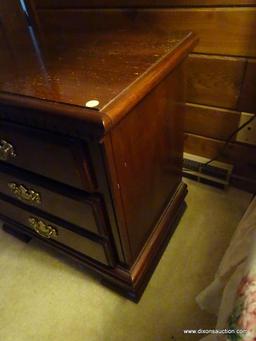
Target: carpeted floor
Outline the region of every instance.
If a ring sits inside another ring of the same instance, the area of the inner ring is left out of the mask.
[[[233,188],[223,191],[185,180],[189,185],[189,193],[187,200],[188,207],[155,272],[139,304],[135,304],[123,298],[104,287],[93,277],[77,265],[53,252],[35,241],[26,245],[0,230],[0,341],[143,341],[200,340],[198,335],[190,336],[182,334],[184,329],[210,328],[214,326],[215,318],[199,310],[195,302],[195,297],[211,280],[234,231],[251,198],[250,194]]]

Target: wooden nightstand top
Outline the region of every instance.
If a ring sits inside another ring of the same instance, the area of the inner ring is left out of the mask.
[[[1,50],[0,63],[0,103],[57,113],[75,119],[84,120],[103,127],[104,132],[121,119],[125,114],[181,61],[193,46],[196,40],[193,34],[181,32],[172,32],[168,33],[139,24],[124,25],[118,29],[111,27],[107,30],[103,27],[91,27],[83,22],[80,15],[77,23],[75,13],[72,17],[73,24],[58,24],[57,18],[53,25],[46,15],[42,21],[40,36],[38,40],[28,31],[24,39],[20,39],[16,45],[9,43],[5,36],[0,37]]]

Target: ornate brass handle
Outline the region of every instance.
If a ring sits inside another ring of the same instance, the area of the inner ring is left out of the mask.
[[[35,232],[37,232],[40,236],[48,239],[55,238],[57,237],[58,233],[56,229],[51,226],[46,224],[42,221],[34,217],[31,217],[28,219],[29,223]]]
[[[0,160],[5,161],[6,161],[11,158],[15,158],[16,156],[14,149],[14,148],[11,144],[6,141],[1,139],[0,142]]]
[[[20,200],[23,200],[32,203],[40,204],[41,202],[41,198],[40,193],[37,192],[31,189],[27,189],[25,186],[16,184],[17,183],[8,183],[8,186],[12,193]]]

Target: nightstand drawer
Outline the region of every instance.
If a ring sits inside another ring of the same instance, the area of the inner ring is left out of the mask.
[[[82,194],[78,191],[74,190],[68,190],[63,186],[54,186],[44,182],[37,177],[31,176],[25,172],[21,172],[17,175],[9,166],[1,165],[0,168],[0,192],[10,197],[17,199],[27,205],[35,207],[45,212],[58,217],[93,233],[102,236],[107,235],[103,204],[97,195],[88,195]]]
[[[50,133],[46,133],[40,130],[30,129],[21,126],[5,123],[0,123],[0,161],[28,170],[32,172],[46,177],[87,191],[91,191],[95,190],[95,185],[91,169],[89,156],[85,145],[74,139],[66,138],[65,139],[60,136],[56,137]]]
[[[91,239],[81,233],[81,229],[78,233],[60,225],[52,222],[44,217],[24,209],[0,198],[0,215],[4,220],[8,219],[16,223],[20,224],[34,234],[46,241],[56,246],[65,247],[91,258],[106,265],[113,265],[113,260],[110,247],[107,241],[102,240],[95,238]]]

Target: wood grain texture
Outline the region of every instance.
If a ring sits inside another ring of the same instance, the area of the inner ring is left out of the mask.
[[[88,21],[87,12],[80,16],[81,22],[72,11],[64,21],[71,23],[64,29],[57,29],[58,23],[63,28],[63,22],[57,22],[56,16],[52,17],[55,26],[50,26],[51,19],[47,17],[42,34],[47,44],[40,47],[41,59],[37,55],[31,38],[29,48],[21,43],[14,51],[20,73],[8,72],[8,82],[3,83],[1,79],[5,74],[5,67],[0,71],[0,92],[35,98],[41,100],[82,107],[92,111],[90,116],[94,116],[93,112],[100,110],[134,82],[143,80],[143,75],[152,67],[162,62],[162,58],[176,51],[187,35],[183,33],[171,33],[160,36],[158,32],[149,31],[144,27],[123,27],[119,31],[112,28],[101,30],[96,24],[94,30],[83,23]],[[98,101],[98,105],[93,110],[87,107],[86,103],[93,99]],[[107,17],[104,22],[107,28],[108,22]],[[4,48],[9,48],[8,43]],[[34,60],[29,56],[34,55]],[[134,48],[136,47],[136,54]]]
[[[143,81],[138,81],[133,83],[111,102],[102,109],[111,119],[113,126],[123,119],[130,109],[135,105],[150,91],[170,73],[176,68],[178,64],[182,63],[198,42],[198,38],[194,34],[190,34],[179,44],[179,48],[173,53],[166,54],[161,60],[158,64],[153,65],[144,75],[143,79],[141,78]]]
[[[233,111],[219,108],[206,106],[187,103],[186,105],[185,122],[185,131],[189,133],[200,135],[207,137],[216,138],[222,140],[226,139],[238,128],[240,117],[240,113],[236,111]]]
[[[89,196],[87,195],[81,195],[81,193],[72,189],[66,191],[60,186],[53,185],[50,183],[46,183],[29,173],[19,170],[18,172],[7,166],[3,162],[0,165],[0,192],[7,196],[20,201],[29,206],[34,207],[47,213],[60,217],[67,222],[100,236],[107,236],[107,231],[104,216],[104,206],[103,206],[100,198],[96,195]],[[24,195],[25,190],[30,191],[32,190],[40,195],[40,201],[30,200],[30,196],[25,199],[12,190],[10,188],[9,184],[15,184],[19,189],[22,185]]]
[[[199,45],[195,48],[195,52],[202,53],[242,56],[256,56],[256,46],[254,43],[256,15],[256,8],[220,8],[198,9],[187,8],[189,9],[176,9],[148,11],[140,11],[137,16],[137,20],[145,21],[149,27],[155,25],[164,31],[167,30],[175,30],[175,29],[192,31],[199,36],[200,40]]]
[[[79,141],[62,137],[39,130],[35,130],[12,124],[1,122],[0,123],[0,134],[1,138],[13,146],[16,157],[8,158],[5,162],[16,167],[22,168],[32,172],[54,180],[59,181],[77,188],[89,191],[95,191],[95,184],[94,177],[91,172],[89,156],[85,146],[81,145]],[[55,155],[53,163],[53,155]]]
[[[214,158],[224,144],[224,142],[216,139],[199,136],[194,134],[186,133],[185,136],[185,152],[191,153],[209,158]],[[225,156],[220,157],[220,160],[225,161],[233,161],[239,159],[241,155],[238,151],[242,150],[239,144],[230,143],[226,151]]]
[[[221,6],[244,5],[242,6],[251,5],[256,5],[256,0],[158,0],[157,2],[153,0],[89,0],[77,0],[73,1],[69,0],[33,0],[38,8],[95,8],[93,7],[100,8],[110,8],[133,7],[150,7],[155,8],[159,7],[186,6],[190,7],[193,6]]]
[[[38,63],[36,59],[36,54],[33,48],[31,48],[31,39],[28,26],[28,22],[24,13],[20,5],[20,2],[16,0],[10,0],[8,1],[0,1],[0,39],[1,48],[0,61],[1,71],[0,73],[3,77],[5,72],[9,72],[9,74],[14,74],[17,78],[20,71],[24,65],[24,63],[30,63],[30,72],[34,72],[34,69],[38,67]],[[9,53],[9,63],[7,60],[7,65],[12,63],[12,67],[6,70],[3,64],[2,58]],[[26,55],[19,53],[20,49],[26,50]],[[0,85],[2,82],[1,78]]]
[[[61,11],[51,11],[52,23],[39,21],[45,37],[36,49],[31,39],[31,50],[35,52],[38,65],[33,69],[33,59],[26,60],[26,51],[21,43],[16,52],[17,58],[21,52],[24,57],[23,72],[13,75],[8,72],[9,81],[1,83],[0,105],[1,137],[13,143],[17,155],[15,160],[8,160],[8,169],[0,179],[0,216],[5,222],[21,232],[38,238],[47,237],[47,243],[73,257],[108,279],[132,298],[138,298],[145,287],[155,266],[166,246],[184,202],[187,191],[181,180],[184,118],[184,85],[182,64],[197,39],[193,34],[184,32],[171,34],[158,29],[149,31],[145,22],[136,19],[136,11],[126,11],[117,16],[115,11]],[[42,209],[19,201],[6,191],[5,183],[11,181],[24,182],[24,186],[34,186],[48,202]],[[32,230],[27,222],[30,214],[53,226],[58,232],[42,235],[43,231]],[[94,204],[86,210],[75,203],[76,212],[69,199],[77,192],[76,202],[85,197],[92,202],[95,197],[99,198],[98,206]],[[102,136],[81,127],[81,120],[90,124],[94,122],[104,130]],[[104,235],[98,233],[93,210],[97,217],[101,215],[105,222]],[[87,96],[91,99],[98,99],[100,103],[96,109],[84,109]],[[60,211],[67,207],[76,217],[67,216]],[[86,217],[93,222],[93,227],[86,229]],[[85,186],[84,182],[92,183],[92,192]],[[2,156],[7,153],[3,141]],[[7,129],[7,125],[16,125],[15,129]],[[9,168],[15,172],[14,177],[9,174]],[[67,123],[73,122],[70,131]],[[31,129],[36,122],[38,129]],[[78,222],[84,218],[83,226]],[[57,199],[55,191],[61,194]],[[62,12],[60,16],[54,12]],[[57,19],[64,20],[60,24]]]
[[[133,261],[135,260],[150,234],[152,233],[154,224],[173,194],[181,180],[181,176],[183,141],[183,106],[179,104],[183,101],[183,91],[182,86],[183,70],[178,68],[163,81],[131,111],[129,115],[118,124],[112,131],[112,145],[118,178],[112,182],[117,183],[121,196],[126,223],[126,227],[130,243]]]
[[[200,42],[195,53],[244,57],[256,57],[255,33],[256,13],[255,8],[247,6],[255,6],[256,1],[252,0],[225,0],[221,1],[215,0],[164,0],[156,2],[145,0],[130,1],[104,0],[96,0],[92,1],[78,0],[71,5],[70,0],[57,1],[35,0],[40,8],[93,8],[148,7],[155,8],[154,11],[140,10],[140,13],[133,11],[128,15],[136,21],[142,21],[148,26],[155,25],[162,31],[178,28],[186,30],[191,30],[197,33],[200,38]],[[237,126],[240,113],[228,109],[233,109],[239,111],[256,112],[255,89],[255,61],[249,59],[246,70],[247,60],[242,58],[230,58],[218,56],[211,57],[207,56],[192,56],[189,61],[190,69],[187,74],[189,82],[188,91],[188,101],[204,105],[203,106],[187,106],[186,121],[186,128],[187,132],[220,140],[224,140]],[[212,139],[204,139],[205,148],[212,146]],[[121,15],[118,9],[113,17],[113,22]],[[214,106],[219,108],[207,108],[205,105]],[[194,139],[195,144],[199,143],[199,139]],[[194,145],[193,149],[196,153],[198,149]],[[243,175],[251,176],[249,171]],[[156,7],[166,7],[160,10]],[[242,152],[247,153],[246,147]],[[39,11],[43,14],[48,11]],[[236,8],[230,6],[241,6]]]
[[[67,14],[72,12],[76,14],[77,20],[83,22],[85,26],[87,21],[82,18],[86,12],[90,16],[94,13],[95,23],[100,22],[102,27],[106,26],[106,19],[114,28],[141,23],[147,28],[156,29],[163,34],[167,32],[180,30],[189,32],[192,31],[201,39],[195,51],[199,53],[227,55],[242,56],[248,56],[252,57],[256,56],[256,45],[254,44],[256,13],[256,8],[252,7],[231,7],[215,8],[169,8],[163,9],[121,9],[100,11],[94,10],[39,10],[39,18],[52,16],[52,25],[62,21],[62,29],[70,25]]]
[[[3,29],[8,40],[10,45],[17,48],[20,44],[29,45],[29,32],[27,23],[25,15],[20,5],[20,2],[15,0],[11,0],[7,1],[0,1],[0,15],[1,29]]]
[[[168,243],[169,239],[174,231],[184,210],[184,198],[187,193],[186,185],[182,183],[178,188],[157,225],[148,242],[145,246],[145,248],[136,261],[135,266],[129,269],[120,266],[112,267],[107,267],[99,262],[95,262],[92,258],[86,257],[61,244],[54,243],[50,241],[47,243],[49,247],[58,252],[68,256],[75,261],[81,264],[85,268],[98,275],[106,286],[110,287],[133,301],[138,302],[164,250]],[[5,217],[4,230],[13,235],[26,242],[30,240],[32,236],[42,242],[42,240],[37,234],[33,234],[32,229],[26,229],[21,225],[14,221]],[[111,247],[105,247],[105,251],[109,259]]]
[[[245,68],[246,60],[242,58],[224,57],[192,54],[189,58],[186,65],[187,69],[187,101],[189,102],[215,106],[227,108],[236,109]]]
[[[106,170],[110,188],[111,188],[111,193],[114,206],[115,214],[119,228],[118,232],[120,237],[121,243],[120,242],[124,255],[124,262],[127,264],[132,264],[132,255],[131,246],[128,233],[124,210],[120,188],[119,179],[115,162],[113,147],[112,143],[111,134],[107,134],[102,142],[102,146],[104,153],[104,158],[106,165]]]
[[[0,54],[0,99],[2,104],[37,110],[29,110],[26,115],[34,114],[39,115],[41,111],[45,112],[45,121],[49,121],[47,115],[67,116],[72,119],[79,117],[81,121],[94,125],[97,133],[103,130],[108,131],[112,124],[116,124],[126,113],[181,61],[185,58],[197,40],[192,34],[183,32],[166,33],[150,30],[141,22],[134,23],[133,18],[127,17],[127,12],[123,13],[118,16],[114,13],[104,12],[99,15],[96,11],[85,11],[77,13],[76,11],[51,11],[40,18],[41,36],[45,37],[39,45],[40,56],[34,45],[32,37],[28,35],[29,47],[20,42],[14,50],[13,68],[8,67],[7,58]],[[86,104],[91,100],[97,100],[98,105],[94,108],[88,108]],[[4,49],[9,50],[9,38],[5,42]],[[36,119],[32,117],[30,121]]]
[[[238,109],[241,111],[246,112],[256,113],[256,60],[248,60],[248,62],[244,79],[243,86],[242,86]]]
[[[60,244],[67,247],[72,249],[77,252],[81,253],[86,256],[90,257],[106,265],[113,264],[113,257],[109,245],[106,241],[98,239],[90,239],[82,235],[78,231],[80,230],[72,230],[67,228],[64,224],[53,221],[42,213],[31,211],[20,204],[14,205],[5,198],[2,194],[0,197],[0,215],[1,219],[9,219],[22,225],[26,228],[30,230],[38,236],[38,232],[34,231],[29,222],[29,218],[32,217],[42,221],[46,224],[51,226],[57,231],[57,235],[53,238],[47,239],[47,243],[48,242],[55,244]],[[40,238],[45,241],[45,238],[41,237]]]
[[[0,25],[0,48],[1,54],[0,63],[0,67],[1,71],[4,67],[5,68],[7,72],[3,75],[2,80],[2,82],[7,82],[8,80],[8,74],[11,72],[13,72],[13,57],[10,49],[6,49],[6,44],[8,40],[6,34],[6,33],[2,25]]]

